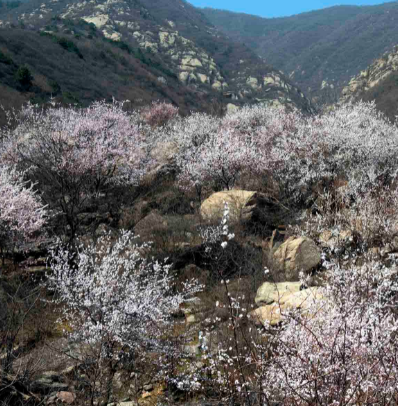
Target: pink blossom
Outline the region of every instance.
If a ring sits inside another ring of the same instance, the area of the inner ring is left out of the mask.
[[[116,184],[125,184],[136,185],[148,169],[150,162],[147,142],[140,130],[136,116],[127,114],[120,103],[107,104],[103,102],[98,102],[85,109],[65,108],[42,110],[27,105],[16,117],[17,126],[5,132],[3,159],[27,173],[41,191],[44,200],[62,212],[71,228],[72,238],[75,234],[78,225],[77,214],[90,202]]]
[[[152,103],[149,107],[144,108],[141,114],[142,117],[146,123],[153,127],[159,127],[164,125],[174,118],[178,115],[178,108],[169,103],[156,101]]]
[[[2,165],[0,168],[0,226],[1,234],[5,235],[6,243],[15,243],[22,242],[32,237],[33,234],[38,231],[44,226],[46,219],[46,210],[33,188],[33,185],[23,180],[23,174],[18,172],[14,169]]]
[[[396,336],[398,329],[398,322],[394,313],[395,302],[398,289],[395,270],[377,262],[369,261],[363,265],[344,269],[333,263],[329,265],[329,281],[323,292],[324,297],[313,302],[312,306],[303,314],[293,313],[285,315],[288,320],[281,333],[277,335],[275,351],[264,371],[264,387],[268,398],[282,399],[284,404],[337,404],[362,404],[364,398],[368,403],[377,404],[380,399],[394,401],[397,395],[398,372]]]

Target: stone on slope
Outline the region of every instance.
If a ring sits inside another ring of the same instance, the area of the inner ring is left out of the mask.
[[[222,217],[224,209],[224,204],[228,202],[229,210],[229,224],[237,223],[241,221],[247,222],[272,223],[280,208],[277,203],[265,195],[259,192],[233,189],[214,193],[203,202],[200,209],[201,216],[205,221],[214,222],[219,222]]]
[[[281,312],[281,308],[279,304],[273,303],[274,304],[262,306],[252,311],[248,315],[248,317],[253,320],[256,325],[263,325],[266,323],[268,323],[272,326],[276,325],[280,323],[282,319]]]
[[[43,377],[36,380],[31,384],[31,388],[32,392],[45,394],[53,392],[66,391],[68,390],[68,384],[63,383],[54,381],[53,379]]]
[[[321,261],[321,254],[319,249],[313,241],[306,237],[289,237],[275,252],[273,256],[273,264],[276,270],[284,273],[285,278],[284,279],[288,281],[297,281],[300,279],[299,272],[307,272],[317,266]]]
[[[268,305],[262,306],[250,312],[249,317],[258,325],[263,325],[268,322],[272,326],[279,324],[284,318],[287,312],[296,309],[300,309],[304,311],[310,307],[314,302],[319,301],[323,298],[322,289],[323,288],[317,287],[310,288],[286,295],[277,303],[273,303]]]
[[[203,219],[209,221],[219,221],[223,215],[225,202],[229,207],[229,221],[234,224],[240,220],[247,220],[251,218],[253,210],[256,204],[256,192],[241,190],[228,190],[230,191],[225,191],[214,193],[201,203],[200,212]]]
[[[284,309],[293,309],[295,308],[306,309],[315,301],[323,299],[322,288],[320,287],[310,287],[310,288],[299,291],[286,296],[281,300],[281,304],[283,305]]]
[[[168,226],[167,220],[160,214],[158,210],[152,210],[148,215],[138,222],[134,228],[134,232],[142,237],[145,237],[152,234],[155,231],[160,232],[158,231],[167,230]]]
[[[57,393],[57,400],[64,404],[72,404],[74,403],[76,399],[76,395],[74,393],[66,391],[61,391]]]
[[[319,237],[319,241],[322,246],[326,248],[333,249],[339,246],[347,246],[351,244],[353,240],[353,234],[351,230],[340,230],[336,236],[331,230],[326,230],[321,233]]]
[[[265,282],[258,288],[256,296],[255,301],[257,305],[266,305],[270,304],[274,302],[280,302],[287,296],[300,291],[301,282],[281,282],[279,283]]]

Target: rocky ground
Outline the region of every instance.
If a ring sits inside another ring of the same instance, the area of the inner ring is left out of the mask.
[[[230,290],[236,294],[246,294],[252,309],[247,315],[249,322],[261,327],[264,323],[276,326],[282,322],[285,311],[292,308],[305,309],[309,298],[322,299],[320,287],[305,287],[300,280],[300,272],[310,273],[321,264],[321,249],[309,238],[290,236],[283,227],[274,231],[270,237],[264,240],[249,234],[245,236],[243,230],[263,223],[271,204],[263,194],[244,190],[233,190],[211,194],[201,205],[199,213],[190,215],[162,214],[156,208],[136,222],[135,231],[145,238],[152,236],[157,249],[175,255],[175,267],[181,278],[195,276],[208,285],[203,293],[181,307],[180,324],[183,329],[189,332],[184,349],[185,357],[197,363],[198,370],[202,367],[201,362],[194,360],[200,358],[203,345],[212,340],[216,349],[215,332],[211,330],[201,339],[199,333],[216,313],[224,325],[228,323],[228,312],[215,308],[215,302],[223,299],[225,292],[211,285],[219,279],[201,247],[203,243],[197,233],[199,228],[206,224],[218,224],[223,215],[224,205],[227,201],[231,210],[229,221],[230,227],[241,233],[231,252],[232,258],[242,256],[247,260],[246,267],[257,266],[257,271],[237,269],[230,271]],[[85,378],[84,347],[61,336],[65,326],[57,324],[47,331],[48,338],[40,340],[15,360],[13,370],[17,373],[24,371],[30,375],[25,384],[12,375],[7,377],[3,392],[12,404],[78,404]],[[170,398],[171,392],[160,382],[152,381],[149,375],[147,383],[144,376],[137,378],[134,373],[127,376],[122,371],[114,376],[115,392],[115,402],[108,404],[128,406],[156,404],[157,399]],[[20,264],[20,273],[41,280],[48,271],[45,258],[36,258],[32,256]],[[149,200],[145,199],[125,211],[135,212],[141,209],[141,214],[147,206],[166,197],[164,193]],[[177,392],[172,395],[173,402],[186,404],[185,397]],[[103,222],[97,228],[96,234],[113,229]],[[270,267],[278,282],[261,271],[265,267]],[[41,314],[33,316],[33,323],[40,323]],[[6,273],[2,278],[11,278],[14,272]],[[204,405],[214,403],[191,403]],[[162,232],[167,242],[161,239]],[[47,313],[47,317],[54,317]]]

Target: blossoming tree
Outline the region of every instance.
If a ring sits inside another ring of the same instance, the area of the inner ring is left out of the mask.
[[[169,103],[163,102],[154,102],[149,106],[143,109],[141,113],[142,118],[146,123],[152,127],[160,127],[164,125],[170,121],[178,115],[178,108]]]
[[[148,260],[145,255],[149,244],[138,244],[131,232],[122,231],[120,236],[116,241],[109,235],[102,236],[96,243],[80,246],[76,254],[59,246],[52,251],[51,267],[52,271],[48,279],[50,288],[57,294],[57,302],[64,304],[64,316],[70,327],[70,337],[87,345],[87,356],[96,358],[97,365],[103,372],[107,386],[104,395],[109,402],[113,375],[120,364],[128,358],[138,360],[150,352],[156,357],[163,357],[166,352],[172,353],[173,349],[167,339],[167,331],[173,325],[172,314],[178,311],[179,305],[202,288],[195,280],[185,282],[182,289],[177,290],[170,272],[170,265],[156,261]],[[91,396],[93,400],[96,392],[95,382],[91,382]]]
[[[243,136],[239,133],[230,129],[222,129],[209,135],[208,138],[199,145],[186,150],[178,158],[178,164],[180,169],[179,182],[184,187],[194,187],[198,190],[206,186],[214,186],[212,188],[231,189],[239,178],[242,173],[258,173],[258,170],[263,169],[263,162],[261,153],[252,139]]]
[[[47,214],[46,209],[33,189],[33,186],[28,182],[24,181],[22,172],[21,174],[13,168],[2,165],[0,167],[0,234],[2,250],[7,247],[18,247],[29,239],[44,226]]]
[[[301,190],[316,185],[325,180],[331,181],[338,180],[347,182],[347,192],[352,195],[363,193],[371,189],[377,182],[381,185],[390,185],[397,175],[398,126],[390,122],[377,111],[374,103],[362,103],[352,104],[340,106],[325,114],[301,119],[298,124],[295,132],[285,131],[276,137],[271,153],[271,160],[279,172],[275,174],[280,178],[280,182],[289,182],[297,195]],[[265,132],[262,137],[267,138],[269,133]],[[262,131],[260,130],[260,140]]]
[[[361,266],[354,266],[347,269],[331,263],[328,283],[323,292],[323,298],[316,300],[302,315],[295,312],[286,315],[287,321],[281,332],[274,341],[275,349],[271,357],[264,365],[263,385],[265,398],[281,402],[282,405],[299,404],[341,405],[384,404],[395,403],[398,398],[398,368],[397,357],[398,353],[397,338],[398,322],[394,311],[398,290],[395,269],[371,260]]]
[[[44,110],[39,110],[32,106],[26,106],[15,118],[17,126],[3,131],[4,149],[3,159],[26,171],[40,190],[45,202],[62,213],[69,228],[69,235],[72,240],[75,236],[79,225],[78,214],[102,194],[107,192],[112,186],[119,184],[136,184],[145,172],[149,161],[147,151],[147,145],[134,119],[125,112],[120,103],[107,104],[103,102],[98,102],[85,109],[64,108]]]

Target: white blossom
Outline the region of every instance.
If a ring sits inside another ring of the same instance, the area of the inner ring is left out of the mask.
[[[127,347],[133,350],[144,350],[147,346],[160,347],[168,342],[159,339],[166,329],[172,323],[171,314],[179,309],[179,305],[190,296],[202,288],[195,280],[185,282],[183,291],[175,291],[173,278],[170,274],[170,265],[146,259],[145,254],[148,244],[136,244],[134,235],[130,232],[123,231],[120,237],[115,241],[108,235],[102,237],[95,243],[80,246],[76,254],[60,247],[53,248],[51,260],[51,271],[48,276],[49,286],[57,293],[58,301],[63,303],[66,318],[71,327],[71,337],[92,344],[105,343],[119,343],[122,347]]]

